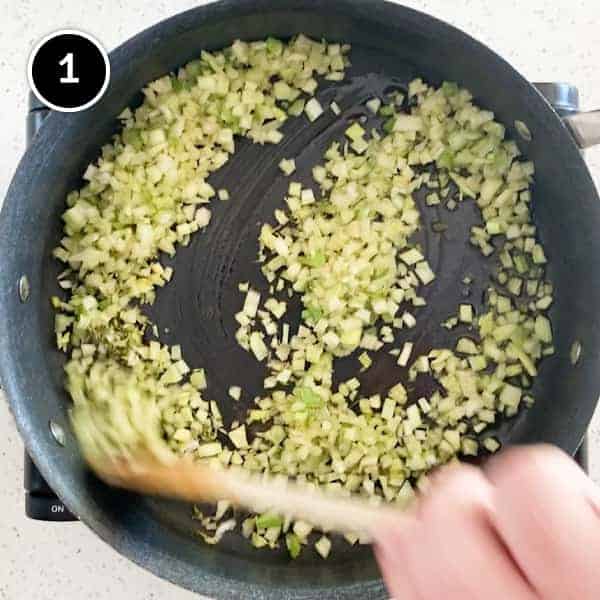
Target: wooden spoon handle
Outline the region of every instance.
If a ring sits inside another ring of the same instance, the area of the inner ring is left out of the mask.
[[[222,497],[229,499],[236,504],[256,512],[270,511],[306,521],[326,531],[331,530],[342,533],[354,532],[364,538],[371,538],[376,531],[380,529],[383,521],[389,518],[403,518],[400,512],[389,507],[375,506],[364,500],[302,487],[287,480],[262,479],[230,471],[217,472]]]
[[[337,493],[329,493],[299,485],[289,480],[248,474],[240,469],[215,470],[187,459],[175,459],[167,463],[159,461],[151,457],[138,457],[92,465],[97,473],[110,484],[144,493],[180,499],[190,502],[214,501],[226,499],[236,505],[258,513],[271,512],[306,521],[326,531],[333,530],[342,533],[354,533],[368,539],[381,528],[383,522],[389,518],[402,519],[402,512],[387,506],[375,506],[363,499],[347,497]]]

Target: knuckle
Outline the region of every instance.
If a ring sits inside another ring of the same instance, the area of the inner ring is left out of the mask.
[[[491,506],[491,487],[485,476],[479,468],[469,465],[454,465],[441,469],[436,475],[432,483],[432,490],[425,496],[423,510],[427,512],[437,512],[441,510],[445,515],[451,511],[460,512],[470,512],[476,510],[487,511]]]
[[[490,479],[496,487],[514,489],[533,489],[538,490],[545,489],[550,486],[555,486],[558,477],[569,477],[569,473],[574,473],[577,468],[568,455],[556,447],[549,445],[539,445],[535,446],[512,448],[492,460],[487,472]]]

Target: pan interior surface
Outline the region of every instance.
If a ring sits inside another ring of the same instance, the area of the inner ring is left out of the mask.
[[[211,226],[195,236],[189,246],[179,248],[174,259],[164,261],[174,268],[174,278],[159,294],[147,313],[158,326],[162,343],[180,344],[190,368],[206,368],[209,386],[204,397],[219,399],[226,426],[234,420],[243,422],[256,396],[265,395],[262,383],[267,373],[264,363],[258,363],[252,354],[241,348],[234,337],[239,325],[233,316],[242,309],[245,295],[238,290],[239,282],[247,282],[264,297],[269,297],[269,284],[261,273],[257,259],[260,228],[264,222],[273,222],[273,210],[285,207],[284,198],[290,181],[298,181],[320,192],[311,175],[312,167],[322,161],[323,154],[334,140],[344,141],[344,130],[359,118],[367,130],[380,124],[380,118],[373,116],[364,105],[370,97],[382,97],[392,90],[405,90],[414,75],[409,65],[398,64],[397,57],[359,46],[352,51],[352,64],[345,83],[321,86],[318,98],[325,108],[334,100],[343,110],[339,117],[330,110],[313,124],[304,117],[292,118],[283,127],[284,139],[280,144],[258,146],[246,140],[238,140],[235,153],[227,164],[209,180],[215,189],[227,188],[232,198],[226,202],[213,201]],[[424,190],[417,194],[421,210],[421,227],[414,239],[425,249],[430,264],[437,274],[436,282],[421,289],[429,304],[415,312],[419,323],[417,330],[400,330],[395,337],[398,348],[406,341],[413,341],[418,355],[439,347],[453,347],[459,334],[470,335],[466,325],[449,332],[439,324],[455,313],[460,302],[470,302],[480,315],[483,311],[484,292],[494,266],[492,261],[483,259],[481,253],[467,242],[471,225],[481,221],[475,204],[466,202],[455,212],[439,207],[425,207]],[[384,394],[401,378],[407,384],[408,368],[401,369],[385,348],[374,354],[374,365],[363,374],[358,374],[357,357],[363,350],[336,361],[335,377],[339,382],[358,375],[364,395]],[[268,550],[258,552],[236,534],[228,535],[219,549],[241,554],[249,560],[264,560],[267,553],[272,564],[286,565],[290,562],[285,547],[274,553]],[[339,537],[328,562],[331,566],[359,563],[364,567],[373,561],[368,547],[351,547]],[[183,532],[190,532],[189,507],[167,507],[163,502],[151,501],[159,516]],[[290,301],[286,319],[294,331],[300,322],[301,304],[297,295]],[[320,566],[323,561],[310,546],[293,565]],[[278,164],[285,157],[295,157],[297,169],[289,178],[281,173]],[[242,400],[234,401],[228,397],[228,387],[239,384],[243,390]],[[433,233],[432,224],[437,221],[445,222],[449,228],[443,233]],[[467,287],[460,282],[467,274],[474,283]],[[371,69],[377,62],[381,66],[377,73]]]
[[[403,88],[417,75],[434,84],[450,79],[471,90],[478,105],[494,111],[528,159],[535,161],[534,218],[550,260],[548,276],[555,284],[554,323],[556,355],[544,361],[532,392],[538,401],[534,407],[501,424],[496,433],[502,442],[550,441],[574,452],[590,417],[598,394],[597,371],[600,342],[595,309],[600,303],[600,275],[595,274],[595,256],[600,254],[600,205],[575,146],[551,109],[506,63],[462,33],[421,14],[381,2],[285,2],[226,2],[184,13],[138,36],[113,53],[113,80],[106,97],[90,111],[74,116],[52,115],[21,165],[3,212],[2,229],[20,250],[6,255],[0,269],[3,280],[15,282],[15,273],[29,273],[33,301],[20,304],[12,287],[2,288],[2,353],[9,346],[13,363],[2,365],[3,377],[21,431],[44,475],[69,506],[104,539],[141,564],[183,586],[216,597],[243,598],[386,597],[369,547],[352,547],[336,539],[330,559],[323,561],[309,546],[297,561],[290,561],[285,551],[254,550],[239,534],[228,534],[217,548],[205,546],[194,536],[190,506],[143,498],[110,490],[87,474],[71,435],[62,449],[52,444],[46,428],[50,419],[67,422],[68,398],[63,390],[62,355],[53,347],[53,319],[47,298],[58,292],[56,277],[61,267],[49,255],[60,239],[60,217],[67,192],[81,185],[81,173],[116,128],[115,116],[127,105],[139,101],[139,88],[198,55],[201,49],[219,49],[237,38],[251,40],[273,35],[285,38],[296,33],[352,43],[351,66],[342,84],[323,83],[317,95],[324,108],[334,99],[343,110],[339,119],[329,110],[312,125],[303,117],[290,119],[282,129],[285,136],[280,145],[259,147],[241,139],[229,163],[209,180],[215,188],[227,187],[232,200],[212,203],[212,224],[169,262],[174,268],[173,281],[160,292],[148,313],[159,328],[163,343],[179,343],[191,368],[205,367],[210,382],[206,397],[220,401],[226,423],[243,416],[252,398],[260,393],[264,370],[235,342],[235,314],[244,302],[237,283],[248,280],[256,289],[267,290],[256,259],[258,230],[282,204],[290,179],[316,188],[310,172],[331,142],[342,137],[348,121],[363,118],[374,127],[378,120],[367,111],[363,102],[393,88]],[[439,325],[466,300],[479,312],[494,263],[467,243],[469,226],[481,220],[474,203],[464,202],[457,211],[426,207],[417,193],[422,225],[417,236],[438,279],[425,289],[428,305],[417,312],[417,336],[401,332],[396,338],[398,346],[413,336],[419,353],[434,347],[449,347],[464,330],[448,332]],[[382,351],[362,380],[366,394],[383,392],[399,380],[394,358]],[[529,144],[519,141],[513,126],[515,118],[527,122],[534,138]],[[356,373],[356,356],[338,361],[336,371],[341,378]],[[297,172],[285,178],[276,165],[283,158],[296,158]],[[576,369],[569,362],[570,346],[577,339],[584,348]],[[229,401],[227,389],[238,384],[246,390],[240,403]],[[432,232],[432,221],[444,221],[450,227],[443,234]],[[461,281],[466,275],[475,280],[467,291]],[[28,210],[18,207],[22,197],[30,197]],[[299,302],[290,309],[299,319]],[[9,321],[21,323],[12,329],[5,327]]]

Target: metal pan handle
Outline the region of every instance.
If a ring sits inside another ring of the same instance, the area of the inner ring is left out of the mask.
[[[581,149],[588,148],[595,145],[600,144],[600,110],[575,113],[562,118],[571,132],[576,142]]]
[[[584,149],[600,143],[600,110],[584,112],[579,112],[579,95],[576,87],[567,83],[553,82],[541,82],[533,84],[562,117],[564,122],[569,129],[580,149]]]

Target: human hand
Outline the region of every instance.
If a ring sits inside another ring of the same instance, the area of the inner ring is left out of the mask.
[[[445,467],[432,476],[431,487],[409,512],[396,521],[384,523],[376,538],[375,553],[389,591],[396,600],[466,600],[473,599],[498,600],[597,600],[600,596],[600,491],[569,456],[554,447],[542,445],[509,449],[490,459],[482,469],[467,465]]]

